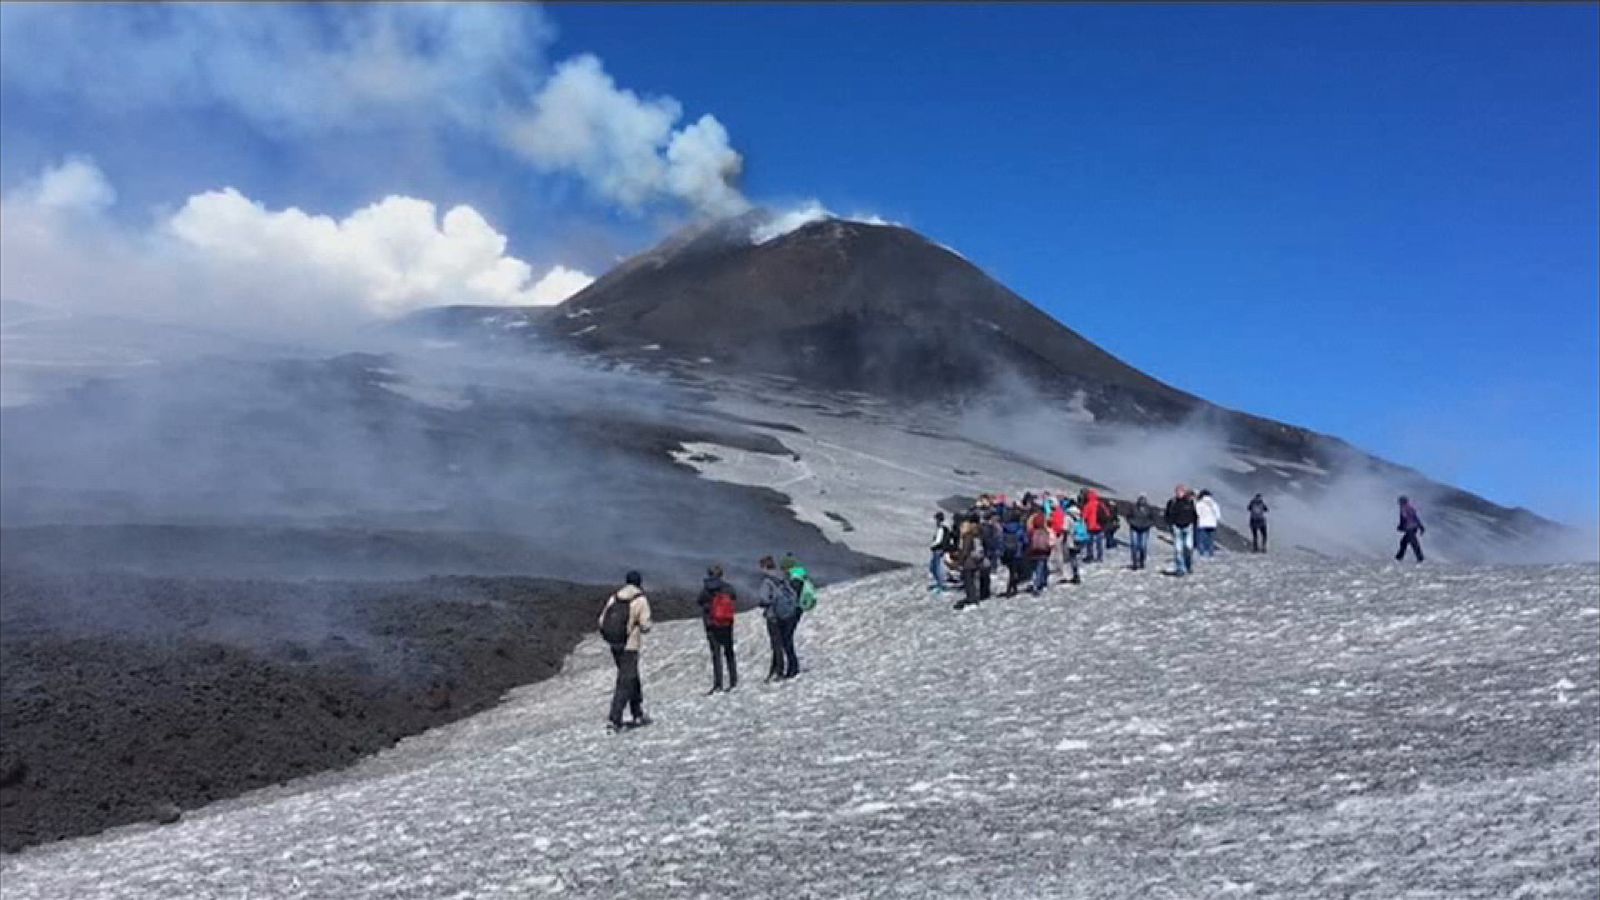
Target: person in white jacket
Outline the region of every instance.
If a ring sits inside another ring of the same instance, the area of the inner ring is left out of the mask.
[[[1202,490],[1196,502],[1197,526],[1197,552],[1203,557],[1213,557],[1215,548],[1215,533],[1222,519],[1220,505],[1208,490]]]

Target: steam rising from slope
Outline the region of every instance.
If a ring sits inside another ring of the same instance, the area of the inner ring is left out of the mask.
[[[1095,422],[1092,417],[1057,408],[1014,379],[1001,392],[1013,401],[1002,408],[991,405],[967,406],[955,424],[956,432],[977,441],[1012,449],[1067,472],[1082,474],[1110,487],[1112,496],[1129,502],[1144,493],[1155,507],[1162,508],[1178,484],[1213,492],[1223,509],[1223,524],[1248,535],[1247,503],[1260,491],[1270,508],[1269,523],[1273,547],[1282,550],[1296,547],[1326,555],[1376,557],[1396,552],[1397,496],[1406,495],[1420,506],[1429,530],[1424,542],[1431,558],[1467,562],[1551,562],[1595,559],[1599,554],[1590,535],[1528,523],[1526,531],[1504,531],[1504,526],[1465,509],[1445,495],[1447,489],[1414,472],[1380,462],[1353,449],[1327,459],[1289,459],[1265,456],[1237,444],[1208,420],[1198,417],[1176,427],[1151,427]],[[995,489],[1037,489],[1045,485],[995,485]]]
[[[678,128],[683,108],[673,97],[644,98],[617,86],[594,55],[582,55],[549,69],[546,57],[555,30],[537,7],[526,4],[405,4],[269,5],[164,4],[95,6],[11,4],[0,5],[0,77],[10,86],[50,100],[69,100],[112,114],[164,109],[227,110],[264,134],[292,145],[328,133],[472,134],[513,151],[541,171],[577,176],[599,197],[632,210],[657,202],[681,202],[702,215],[727,215],[748,207],[734,184],[743,164],[723,125],[709,114]]]

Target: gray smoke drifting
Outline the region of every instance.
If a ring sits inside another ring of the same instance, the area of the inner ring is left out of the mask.
[[[1223,524],[1248,536],[1247,504],[1256,492],[1268,502],[1272,545],[1336,556],[1382,557],[1396,551],[1397,497],[1405,495],[1420,507],[1428,531],[1423,540],[1432,559],[1464,562],[1550,562],[1594,559],[1599,556],[1592,537],[1519,511],[1509,513],[1516,526],[1507,526],[1507,511],[1331,440],[1312,458],[1289,458],[1244,444],[1203,413],[1173,427],[1100,422],[1079,403],[1065,409],[1036,394],[1000,409],[982,404],[968,406],[957,421],[957,432],[972,439],[1003,445],[1069,473],[1080,474],[1110,487],[1115,498],[1131,500],[1144,493],[1159,509],[1179,484],[1212,491],[1223,509]],[[1028,390],[1018,379],[1006,389],[1013,400]]]

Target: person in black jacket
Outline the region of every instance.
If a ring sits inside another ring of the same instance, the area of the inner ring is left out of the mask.
[[[731,619],[725,623],[713,622],[713,601],[720,594],[726,594],[736,606],[737,594],[733,587],[724,581],[722,566],[714,565],[708,569],[698,601],[710,649],[713,666],[713,685],[709,693],[714,694],[723,690],[723,664],[725,659],[727,671],[727,691],[737,687],[738,679],[733,633],[733,625]]]
[[[1252,552],[1266,552],[1267,546],[1267,531],[1266,516],[1269,509],[1263,498],[1262,494],[1256,493],[1247,506],[1251,532]]]
[[[1174,574],[1181,577],[1191,573],[1193,566],[1193,559],[1195,526],[1198,519],[1193,492],[1180,483],[1175,489],[1173,498],[1168,501],[1165,510],[1165,517],[1172,532],[1174,551]]]
[[[1130,549],[1131,567],[1134,571],[1144,569],[1147,558],[1150,531],[1156,523],[1156,510],[1150,505],[1146,496],[1141,493],[1128,512],[1125,520],[1130,532]]]

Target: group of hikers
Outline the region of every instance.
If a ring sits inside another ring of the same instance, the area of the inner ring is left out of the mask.
[[[1103,563],[1106,551],[1118,549],[1118,533],[1126,527],[1131,570],[1147,567],[1151,531],[1163,521],[1172,534],[1174,567],[1170,574],[1182,577],[1193,570],[1195,556],[1210,557],[1215,553],[1215,533],[1222,523],[1222,507],[1208,489],[1195,492],[1181,483],[1160,511],[1142,494],[1130,505],[1102,496],[1096,489],[1084,488],[1077,495],[1027,492],[1014,502],[1004,494],[982,494],[972,506],[947,523],[945,513],[935,513],[933,537],[929,542],[931,590],[942,591],[958,581],[963,594],[953,607],[959,610],[993,596],[992,576],[1002,565],[1007,572],[1006,597],[1015,596],[1022,587],[1035,596],[1047,588],[1052,571],[1070,573],[1069,584],[1081,584],[1081,565]],[[1267,552],[1267,504],[1259,493],[1247,505],[1252,535],[1252,552]]]
[[[1022,586],[1035,597],[1047,588],[1052,571],[1070,572],[1070,584],[1081,584],[1081,565],[1103,563],[1106,551],[1119,548],[1118,533],[1126,526],[1131,570],[1147,567],[1151,531],[1161,526],[1169,532],[1174,551],[1172,575],[1182,577],[1194,571],[1195,556],[1210,557],[1215,553],[1215,535],[1222,522],[1222,507],[1209,490],[1194,491],[1180,483],[1160,512],[1142,494],[1129,506],[1085,488],[1075,496],[1027,492],[1013,503],[1005,494],[984,494],[947,524],[945,512],[935,512],[929,564],[930,591],[942,592],[958,583],[963,594],[953,606],[959,610],[993,597],[993,574],[1003,565],[1008,579],[1002,596],[1014,597]],[[647,725],[639,667],[643,636],[652,628],[651,608],[638,571],[629,571],[624,586],[608,598],[600,614],[600,632],[610,647],[617,671],[608,720],[611,732]],[[772,652],[766,681],[794,679],[801,671],[794,638],[802,617],[817,604],[817,593],[806,569],[790,553],[779,562],[767,555],[759,561],[759,600]],[[697,601],[712,658],[712,694],[735,689],[739,681],[733,631],[739,598],[718,564],[707,570]],[[1419,537],[1426,532],[1415,505],[1401,495],[1397,530],[1402,534],[1397,561],[1411,548],[1418,563],[1424,561]],[[1247,503],[1252,553],[1267,553],[1267,504],[1259,492]]]
[[[1222,507],[1210,490],[1194,491],[1180,483],[1160,512],[1141,494],[1130,506],[1103,496],[1094,489],[1084,488],[1075,495],[1029,492],[1013,503],[1005,494],[985,494],[947,523],[944,511],[936,513],[929,549],[930,590],[942,592],[958,584],[962,594],[953,607],[960,610],[994,596],[993,575],[1003,566],[1008,574],[1003,597],[1015,596],[1021,586],[1035,596],[1047,588],[1052,572],[1068,573],[1069,584],[1081,584],[1081,565],[1103,563],[1106,550],[1118,548],[1118,532],[1127,529],[1130,569],[1141,570],[1147,567],[1151,531],[1164,524],[1173,546],[1173,568],[1166,573],[1180,578],[1193,572],[1196,557],[1214,557]],[[1405,496],[1399,497],[1401,543],[1395,559],[1401,560],[1409,546],[1418,562],[1424,560],[1419,539],[1425,530],[1415,506]],[[1252,553],[1267,553],[1269,507],[1259,492],[1246,504]]]
[[[599,622],[601,634],[610,647],[617,671],[608,719],[608,729],[614,733],[623,729],[648,725],[651,721],[643,707],[643,692],[638,663],[644,635],[652,626],[650,603],[642,588],[642,575],[636,571],[628,572],[623,587],[609,597],[602,610]],[[779,562],[767,555],[759,561],[760,584],[757,605],[764,617],[772,657],[765,681],[791,680],[802,671],[795,645],[796,630],[805,613],[816,607],[817,593],[807,570],[790,553]],[[726,581],[720,564],[709,567],[697,600],[711,655],[713,678],[710,694],[734,690],[739,683],[734,634],[738,603],[737,591]],[[628,712],[631,718],[624,722],[623,713]]]

